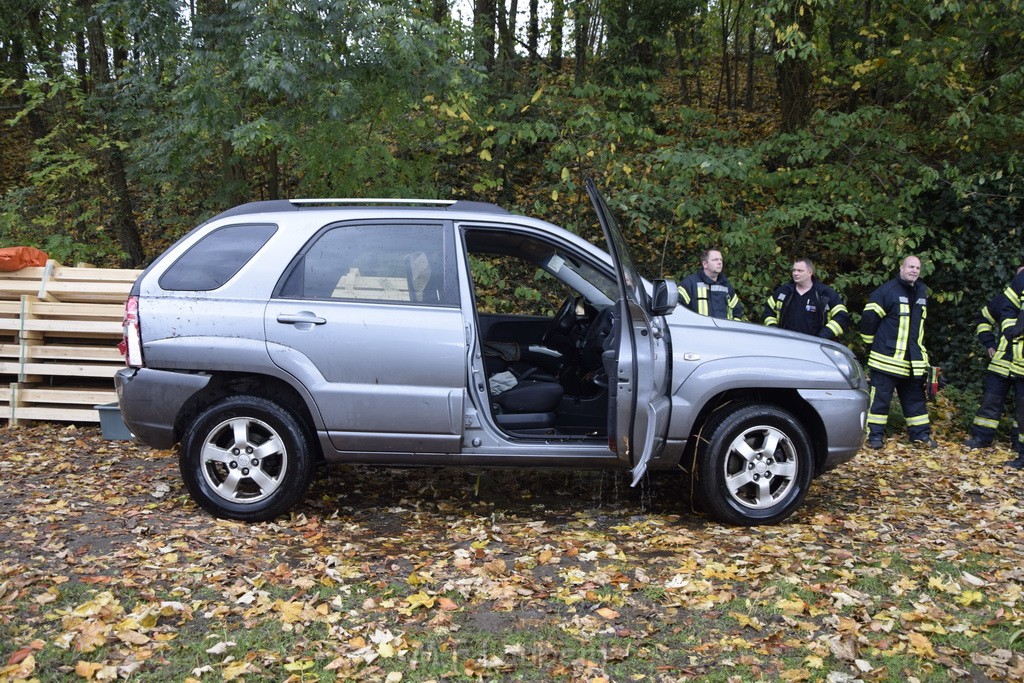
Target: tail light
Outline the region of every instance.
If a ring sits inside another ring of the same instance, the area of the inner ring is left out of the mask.
[[[138,313],[138,297],[131,296],[126,300],[123,324],[123,339],[118,345],[119,350],[125,358],[126,364],[130,367],[143,367],[141,337]]]

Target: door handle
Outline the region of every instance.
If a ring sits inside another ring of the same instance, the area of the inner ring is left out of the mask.
[[[276,319],[278,323],[291,324],[302,324],[321,325],[327,322],[325,318],[319,317],[312,313],[303,311],[295,314],[287,313],[279,314]]]

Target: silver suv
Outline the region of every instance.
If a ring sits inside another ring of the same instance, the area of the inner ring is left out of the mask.
[[[704,508],[718,520],[743,525],[779,522],[803,501],[812,478],[854,457],[862,442],[867,402],[864,375],[854,356],[842,345],[794,333],[701,316],[677,305],[678,293],[673,281],[641,279],[604,199],[590,181],[586,187],[607,240],[608,253],[558,227],[486,204],[462,201],[286,200],[244,204],[210,219],[174,244],[139,277],[125,306],[124,367],[115,378],[123,419],[139,440],[160,449],[180,444],[180,471],[193,500],[215,516],[252,521],[273,519],[299,503],[322,461],[386,465],[545,466],[631,469],[634,485],[650,470],[684,470]]]

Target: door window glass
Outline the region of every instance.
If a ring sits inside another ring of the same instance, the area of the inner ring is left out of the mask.
[[[443,225],[395,225],[373,224],[337,226],[322,232],[297,259],[280,291],[281,297],[309,299],[329,299],[450,305],[457,303],[457,290],[445,275],[444,238]]]

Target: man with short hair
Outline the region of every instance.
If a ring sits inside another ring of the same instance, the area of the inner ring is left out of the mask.
[[[763,314],[764,324],[828,339],[838,339],[850,322],[850,315],[839,294],[815,277],[813,262],[808,257],[796,259],[792,268],[792,280],[779,286],[766,301]]]
[[[734,289],[723,274],[724,260],[720,250],[713,248],[701,251],[701,269],[685,278],[678,286],[681,304],[700,314],[722,319],[741,319],[743,308]]]
[[[989,361],[983,380],[983,393],[973,422],[971,437],[963,444],[970,450],[988,447],[992,445],[1007,396],[1015,384],[1015,378],[1011,374],[1013,359],[1013,344],[1003,333],[1015,324],[1017,318],[1011,317],[1013,309],[1005,293],[1001,291],[980,309],[975,335],[986,348]],[[1019,425],[1015,423],[1012,434],[1013,446],[1018,447],[1018,433]],[[1018,274],[1024,271],[1024,264],[1017,269]]]
[[[871,399],[868,415],[868,447],[880,450],[884,445],[884,434],[893,392],[898,393],[906,421],[910,441],[933,449],[938,445],[932,438],[924,388],[924,379],[930,367],[928,355],[924,343],[924,322],[927,316],[927,286],[920,280],[921,260],[912,255],[903,258],[898,276],[878,287],[871,295],[862,315],[860,331],[864,343],[870,350],[867,365],[870,369]]]

